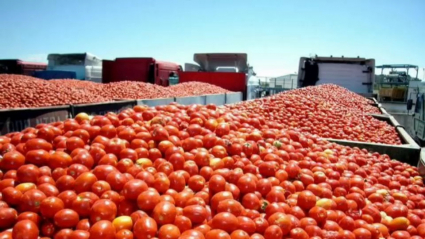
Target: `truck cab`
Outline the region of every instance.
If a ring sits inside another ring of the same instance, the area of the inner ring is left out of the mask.
[[[301,57],[299,62],[298,81],[298,88],[303,87],[324,84],[335,84],[344,87],[353,92],[366,96],[372,96],[373,92],[373,84],[375,76],[375,60],[357,57],[356,58],[338,57],[320,57],[317,56],[313,57]]]
[[[136,81],[143,82],[165,86],[169,86],[169,78],[172,73],[178,75],[182,67],[175,63],[170,62],[160,61],[150,57],[136,57],[134,58],[117,58],[114,60],[104,60],[102,64],[103,64],[103,69],[102,82],[106,83],[122,81]]]
[[[69,54],[48,54],[48,60],[47,71],[58,71],[75,72],[76,79],[82,80],[86,80],[100,83],[102,78],[102,59],[90,53],[73,53]]]
[[[245,100],[249,95],[247,91],[249,82],[254,82],[249,80],[251,77],[255,77],[255,74],[252,68],[248,64],[247,53],[195,53],[193,59],[196,64],[190,63],[185,63],[185,71],[180,72],[179,79],[180,82],[185,82],[196,81],[213,84],[228,90],[238,92],[243,92]]]

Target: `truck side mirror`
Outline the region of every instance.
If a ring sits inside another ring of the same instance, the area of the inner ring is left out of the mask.
[[[412,108],[413,104],[413,100],[412,99],[408,99],[407,104],[407,109],[409,112]]]

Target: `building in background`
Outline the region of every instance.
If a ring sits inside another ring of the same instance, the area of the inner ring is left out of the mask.
[[[298,75],[296,74],[289,74],[284,76],[274,77],[269,79],[269,87],[278,88],[290,89],[294,89],[297,88],[297,83]]]

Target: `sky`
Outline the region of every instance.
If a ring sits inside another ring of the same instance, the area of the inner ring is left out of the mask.
[[[153,57],[159,60],[181,63],[193,63],[193,53],[247,53],[249,62],[258,76],[278,76],[297,72],[300,57],[316,55],[375,58],[377,64],[414,64],[420,67],[419,78],[423,79],[425,63],[425,0],[350,0],[269,1],[263,0],[210,0],[125,0],[121,1],[99,0],[75,0],[71,1],[51,0],[1,0],[0,5],[0,59],[16,59],[46,62],[48,53],[69,53],[90,52],[103,59],[113,59],[117,57]]]

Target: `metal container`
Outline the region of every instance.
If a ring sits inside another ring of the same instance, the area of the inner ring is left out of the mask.
[[[34,127],[39,124],[44,123],[46,124],[59,121],[63,121],[70,117],[71,110],[69,104],[64,106],[56,106],[36,108],[24,108],[10,109],[0,110],[0,135],[4,135],[8,133],[14,132],[21,131],[29,127]]]
[[[242,92],[234,92],[230,93],[226,93],[226,104],[232,104],[237,103],[243,101],[243,96]]]
[[[203,96],[199,96],[181,97],[176,97],[175,100],[178,104],[185,105],[199,104],[204,105],[206,104],[206,97],[204,94]]]
[[[130,108],[131,108],[136,105],[136,101],[134,100],[121,100],[123,101],[107,102],[101,103],[85,104],[75,105],[71,105],[71,113],[74,118],[78,113],[86,113],[90,115],[103,115],[109,112],[113,112],[117,113],[125,109]]]
[[[152,107],[163,105],[167,105],[173,102],[175,102],[175,98],[160,98],[158,99],[145,99],[137,100],[137,105],[146,105]]]
[[[206,95],[206,105],[211,104],[217,105],[218,106],[225,105],[226,103],[226,94],[213,94],[211,95]]]
[[[395,127],[398,134],[403,144],[401,145],[393,145],[377,143],[373,143],[356,141],[343,140],[331,139],[327,139],[328,141],[337,143],[343,145],[354,147],[364,148],[372,152],[377,152],[381,154],[385,154],[389,155],[392,159],[396,159],[414,166],[418,166],[418,162],[421,162],[420,158],[421,154],[421,149],[417,143],[411,137],[406,131],[402,125],[400,125],[394,117],[388,114],[386,115],[371,115],[375,118],[387,122],[391,125]]]

